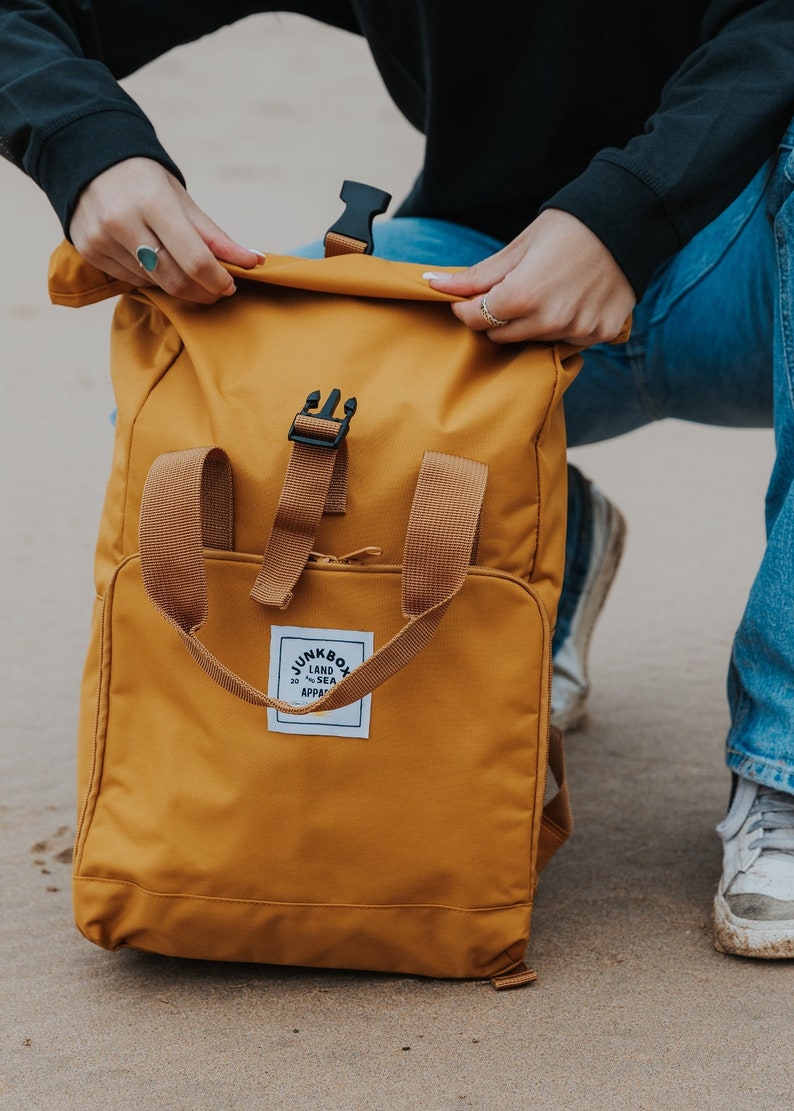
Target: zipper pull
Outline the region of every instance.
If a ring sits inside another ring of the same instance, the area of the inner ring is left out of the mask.
[[[367,546],[359,549],[340,557],[338,562],[344,564],[356,564],[364,562],[369,559],[381,557],[383,554],[383,550],[375,546]]]
[[[324,564],[356,564],[361,563],[371,558],[377,558],[383,555],[383,551],[381,548],[374,546],[369,546],[357,550],[340,557],[313,551],[309,553],[308,562]]]

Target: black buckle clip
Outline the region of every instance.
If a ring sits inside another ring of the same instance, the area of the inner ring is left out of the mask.
[[[375,216],[385,212],[392,198],[390,194],[367,184],[345,180],[339,196],[346,204],[345,210],[335,224],[326,232],[326,239],[329,234],[333,233],[348,239],[360,241],[363,245],[363,253],[371,255],[373,251],[372,225]]]
[[[314,411],[320,405],[321,393],[318,389],[308,395],[304,407],[294,420],[288,435],[290,441],[307,445],[333,449],[338,447],[347,434],[350,422],[357,407],[357,399],[353,397],[344,402],[344,418],[335,418],[333,415],[341,397],[339,388],[333,388],[319,413]],[[300,415],[311,416],[336,423],[339,427],[335,437],[330,439],[300,433],[296,430],[295,422]]]

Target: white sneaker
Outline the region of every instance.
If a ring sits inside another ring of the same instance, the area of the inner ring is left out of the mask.
[[[591,482],[588,486],[592,508],[592,548],[587,575],[572,619],[569,634],[554,657],[551,702],[551,723],[564,732],[572,732],[583,727],[586,719],[586,702],[590,688],[588,673],[588,654],[591,635],[620,563],[626,531],[626,523],[621,513]]]
[[[724,843],[723,871],[714,905],[714,939],[717,950],[737,955],[773,959],[794,958],[794,796],[755,783],[738,777],[736,791],[727,815],[716,829]]]

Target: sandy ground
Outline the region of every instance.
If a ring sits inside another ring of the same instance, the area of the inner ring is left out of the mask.
[[[762,500],[772,454],[771,434],[664,425],[575,454],[630,519],[630,541],[621,574],[594,641],[592,725],[568,742],[577,831],[541,883],[530,953],[540,979],[531,989],[499,995],[477,984],[246,966],[222,966],[99,951],[77,936],[70,915],[68,850],[74,825],[73,756],[77,694],[92,594],[92,550],[111,445],[107,361],[108,305],[74,312],[49,307],[45,290],[47,258],[60,233],[46,202],[31,183],[5,164],[0,166],[2,265],[0,309],[3,642],[0,958],[0,1106],[5,1109],[122,1109],[418,1108],[788,1108],[794,1076],[786,1035],[794,1018],[792,965],[728,959],[712,950],[708,915],[720,863],[715,827],[729,791],[721,750],[727,721],[723,684],[730,641],[762,548]],[[372,181],[400,196],[418,165],[421,143],[389,105],[361,43],[294,18],[260,17],[168,57],[127,83],[155,118],[199,201],[242,242],[279,251],[320,234],[339,212],[338,187],[344,176]]]

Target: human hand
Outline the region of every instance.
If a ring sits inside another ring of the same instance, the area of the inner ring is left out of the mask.
[[[144,158],[132,158],[116,164],[96,177],[82,193],[69,228],[73,245],[87,261],[111,276],[138,286],[155,284],[173,295],[189,301],[212,303],[235,292],[234,280],[219,263],[218,259],[249,269],[262,261],[263,255],[236,244],[198,207],[178,181],[160,163]],[[140,244],[160,248],[155,271],[147,272],[139,266],[135,253]]]
[[[432,277],[431,287],[470,299],[452,304],[452,312],[472,330],[487,331],[490,339],[498,343],[532,340],[552,342],[563,341],[582,347],[617,338],[637,301],[632,287],[604,244],[577,218],[561,210],[547,209],[512,242],[495,254],[459,274]],[[482,296],[487,296],[487,308],[494,317],[509,323],[493,328],[481,313]]]

